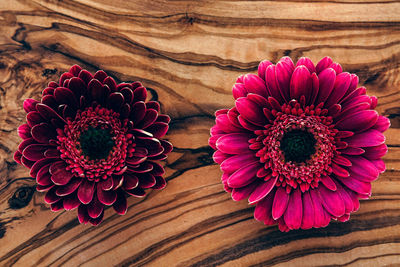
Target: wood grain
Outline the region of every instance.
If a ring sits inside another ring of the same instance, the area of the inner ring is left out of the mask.
[[[251,1],[233,0],[208,1],[120,0],[0,0],[0,266],[81,266],[142,266],[270,266],[335,266],[339,265],[358,266],[400,265],[400,1],[388,0]],[[379,98],[378,111],[391,119],[392,127],[386,134],[390,152],[384,157],[388,169],[373,185],[373,198],[361,203],[361,209],[346,223],[332,223],[328,228],[282,233],[275,227],[266,227],[253,219],[253,208],[244,201],[234,202],[221,186],[219,169],[211,160],[212,151],[207,144],[214,111],[219,108],[232,106],[231,87],[239,74],[255,71],[260,60],[267,59],[275,62],[285,54],[295,59],[306,55],[315,62],[328,54],[346,70],[359,75],[361,84]],[[103,69],[118,81],[140,80],[150,89],[152,97],[161,101],[163,112],[171,115],[173,120],[167,137],[176,148],[166,162],[168,186],[164,191],[150,193],[145,199],[128,198],[129,210],[125,216],[118,216],[111,210],[106,210],[104,223],[97,227],[79,225],[75,212],[51,212],[43,202],[43,195],[34,191],[34,182],[24,167],[16,165],[11,156],[19,141],[16,129],[25,119],[22,104],[23,99],[30,97],[38,99],[45,84],[55,79],[75,63],[91,71]]]

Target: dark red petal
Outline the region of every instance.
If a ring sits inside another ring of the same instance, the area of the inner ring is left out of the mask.
[[[56,202],[60,200],[62,198],[58,196],[55,193],[56,189],[54,188],[53,188],[49,190],[46,194],[44,198],[44,200],[47,204],[51,204]]]
[[[70,89],[62,87],[59,87],[55,89],[54,94],[55,98],[59,105],[60,104],[65,104],[69,106],[74,110],[79,107],[78,100],[75,95]]]
[[[97,80],[97,79],[93,79],[89,82],[88,86],[88,90],[93,100],[97,101],[99,103],[104,104],[107,98],[110,93],[110,88],[109,90],[108,86],[103,86],[100,81]]]
[[[27,139],[31,137],[31,132],[30,134],[31,128],[28,124],[23,124],[19,126],[17,130],[19,136],[23,139]]]
[[[115,81],[112,77],[109,76],[104,79],[103,84],[107,85],[108,87],[111,91],[112,92],[116,91],[117,85]]]
[[[160,114],[159,114],[156,121],[159,122],[163,122],[168,124],[168,122],[169,124],[171,120],[169,116],[168,115]]]
[[[78,198],[76,194],[76,193],[69,195],[63,198],[63,206],[65,210],[72,210],[78,207],[82,204],[81,203]]]
[[[155,178],[152,174],[148,173],[143,173],[139,175],[138,174],[139,182],[138,188],[139,187],[145,189],[153,187],[156,183],[156,179]]]
[[[54,212],[56,212],[62,210],[63,210],[63,200],[60,200],[56,202],[51,204],[50,206],[50,210]]]
[[[163,154],[167,154],[171,152],[173,149],[173,145],[169,142],[165,140],[160,140],[160,142],[161,144],[164,149]]]
[[[69,71],[72,75],[76,77],[76,75],[77,77],[82,69],[80,66],[75,64],[75,65],[72,66],[69,70]]]
[[[71,194],[79,187],[83,180],[84,179],[76,177],[73,179],[67,184],[61,187],[58,187],[56,190],[56,195],[61,196],[66,196]]]
[[[146,148],[149,152],[148,157],[160,155],[164,150],[159,140],[154,138],[138,137],[137,140],[137,146],[140,147]]]
[[[156,184],[151,188],[156,190],[160,190],[164,188],[165,188],[166,184],[166,180],[161,176],[155,176],[156,182]]]
[[[32,99],[25,99],[23,103],[23,107],[26,113],[28,113],[32,111],[36,111],[36,104],[40,102],[39,101]]]
[[[139,87],[134,90],[134,102],[141,101],[145,101],[147,97],[147,91],[145,87]]]
[[[145,192],[142,188],[136,187],[138,188],[135,188],[131,190],[127,190],[126,192],[130,195],[137,197],[143,197],[147,194]]]
[[[107,102],[107,107],[112,109],[117,112],[119,112],[121,107],[125,100],[123,94],[119,92],[114,92],[109,95],[106,102]]]
[[[43,166],[38,172],[37,174],[36,181],[39,185],[46,186],[52,184],[51,178],[51,174],[49,172],[50,164]]]
[[[43,117],[45,117],[51,120],[52,119],[56,119],[59,123],[63,124],[66,123],[65,119],[60,116],[56,111],[49,106],[45,104],[39,103],[36,107],[38,111],[41,115]]]
[[[95,196],[93,199],[87,206],[88,215],[92,218],[96,218],[100,216],[100,215],[103,211],[104,207],[104,203],[103,205]]]
[[[137,187],[139,183],[139,180],[137,176],[133,174],[128,174],[128,173],[124,175],[123,187],[125,190],[129,190],[133,189]]]
[[[46,123],[41,123],[32,127],[31,132],[32,136],[37,142],[45,144],[48,144],[50,140],[57,140],[57,135],[54,128],[50,125]]]
[[[32,111],[28,113],[26,117],[27,124],[31,127],[33,127],[33,126],[41,123],[45,121],[45,119],[41,116],[39,112],[35,111]]]
[[[158,114],[156,110],[152,109],[147,109],[145,115],[142,120],[137,127],[138,128],[145,129],[151,125],[156,121]]]
[[[28,146],[22,151],[22,155],[26,158],[33,161],[35,161],[45,158],[44,153],[47,149],[48,147],[47,145],[33,144]]]
[[[21,159],[22,157],[22,153],[18,150],[16,151],[15,152],[13,158],[18,164],[22,164]]]
[[[33,161],[28,160],[28,159],[22,156],[21,158],[21,162],[24,166],[28,168],[32,168],[32,166],[33,166],[35,162]]]
[[[284,213],[286,211],[287,205],[289,201],[289,195],[283,187],[279,187],[276,192],[275,195],[272,208],[272,217],[276,220],[280,218]]]
[[[66,164],[66,163],[62,161],[60,161],[53,163],[50,167],[50,172],[52,176],[51,178],[53,182],[57,185],[66,185],[71,179],[74,175],[69,171],[66,170],[67,165]]]
[[[81,224],[84,223],[82,224],[86,224],[88,223],[90,218],[87,211],[87,206],[85,205],[79,205],[78,212],[78,219]]]
[[[78,189],[78,193],[77,194],[79,199],[83,204],[87,204],[91,202],[92,201],[95,190],[95,182],[94,182],[84,179],[84,180],[81,184]]]
[[[87,88],[85,83],[82,79],[75,77],[74,77],[70,79],[70,81],[68,87],[75,95],[77,99],[80,99],[81,95],[83,95],[87,92],[86,91]]]
[[[117,195],[115,191],[113,190],[104,191],[102,190],[100,185],[98,185],[97,188],[97,197],[99,201],[105,205],[111,205],[116,201]]]
[[[105,180],[100,181],[99,184],[102,190],[106,190],[104,191],[111,190],[113,188],[114,184],[114,180],[110,177]]]
[[[123,192],[119,192],[118,194],[117,192],[117,198],[113,205],[114,210],[118,213],[118,214],[123,215],[126,213],[127,209],[127,203],[126,198]]]
[[[152,133],[155,138],[160,138],[164,136],[167,132],[169,127],[167,123],[157,122],[153,123],[155,124],[150,125],[152,126],[146,128],[146,132],[147,131],[151,133]]]
[[[142,120],[144,117],[146,113],[146,107],[144,102],[141,101],[134,103],[131,109],[130,119],[131,119],[134,124],[134,125],[138,125]]]
[[[101,82],[103,82],[106,77],[108,77],[106,73],[102,70],[98,70],[95,74],[93,78],[99,80]]]

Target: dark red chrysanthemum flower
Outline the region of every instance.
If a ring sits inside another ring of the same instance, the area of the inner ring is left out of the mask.
[[[383,133],[390,125],[389,119],[376,113],[377,97],[366,95],[365,87],[357,87],[358,77],[354,74],[343,72],[341,66],[327,57],[323,59],[315,66],[309,58],[301,58],[295,66],[290,57],[284,57],[275,65],[268,61],[261,62],[258,68],[258,75],[250,74],[239,77],[232,90],[236,102],[233,108],[216,111],[216,125],[211,128],[210,146],[217,150],[213,157],[223,170],[222,181],[226,191],[232,193],[232,198],[237,201],[248,198],[250,204],[256,204],[254,217],[268,225],[278,223],[281,231],[295,229],[327,226],[331,219],[347,221],[351,213],[359,209],[359,198],[368,198],[371,194],[371,183],[386,169],[382,157],[388,152]]]
[[[147,90],[138,82],[118,84],[101,69],[94,76],[89,72],[76,65],[60,77],[59,83],[51,82],[43,92],[43,96],[40,102],[33,99],[26,99],[23,106],[27,114],[26,118],[27,122],[18,128],[18,134],[23,140],[14,156],[17,162],[29,168],[31,176],[36,178],[38,192],[46,191],[45,199],[53,211],[78,209],[78,218],[81,223],[99,224],[103,220],[104,207],[112,205],[117,214],[125,214],[127,209],[126,195],[132,195],[138,197],[144,197],[146,188],[159,189],[165,188],[166,182],[163,177],[164,169],[157,161],[165,159],[172,148],[171,143],[159,139],[166,134],[170,120],[169,116],[160,114],[160,104],[154,100],[146,102]]]

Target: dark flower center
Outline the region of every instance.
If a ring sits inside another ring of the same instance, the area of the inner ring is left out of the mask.
[[[280,148],[283,152],[285,157],[285,161],[290,161],[299,163],[304,162],[309,159],[316,151],[315,148],[316,140],[312,134],[306,131],[302,130],[293,130],[284,134],[284,135],[281,141]]]
[[[89,127],[87,130],[81,133],[79,140],[81,147],[81,149],[84,155],[89,157],[90,160],[103,159],[107,158],[112,148],[114,147],[115,143],[113,139],[109,129],[106,129]]]

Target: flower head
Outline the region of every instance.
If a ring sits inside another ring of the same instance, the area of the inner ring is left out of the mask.
[[[328,57],[324,58],[315,66],[309,58],[301,58],[295,66],[290,57],[284,57],[275,65],[268,61],[260,62],[258,69],[258,75],[248,74],[238,78],[232,90],[236,102],[233,108],[216,111],[216,125],[211,128],[210,146],[216,150],[213,157],[223,171],[222,180],[225,190],[232,193],[232,198],[237,201],[248,198],[249,203],[256,205],[254,217],[267,225],[278,224],[281,231],[324,227],[328,225],[331,219],[347,221],[351,213],[358,210],[360,198],[368,198],[371,194],[371,183],[386,169],[382,157],[388,152],[383,133],[390,125],[389,119],[376,113],[377,97],[366,95],[366,87],[357,87],[358,77],[354,74],[343,72],[341,66]]]
[[[37,191],[46,192],[45,199],[53,211],[78,209],[79,222],[97,225],[102,221],[105,207],[112,205],[117,214],[125,214],[127,210],[126,195],[132,195],[138,197],[144,197],[146,188],[161,189],[167,185],[163,177],[164,169],[157,161],[163,160],[172,149],[172,145],[167,141],[159,139],[166,134],[170,120],[169,116],[160,114],[160,104],[154,100],[146,102],[147,90],[138,82],[117,84],[114,79],[101,70],[94,75],[76,65],[60,77],[59,82],[50,82],[47,88],[43,90],[41,101],[26,99],[23,106],[27,114],[26,118],[27,122],[18,128],[18,133],[22,140],[13,158],[18,162],[29,168],[31,176],[37,179]]]

